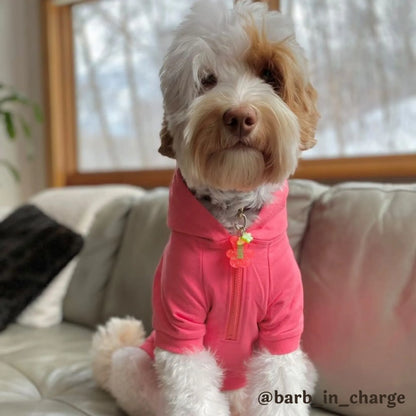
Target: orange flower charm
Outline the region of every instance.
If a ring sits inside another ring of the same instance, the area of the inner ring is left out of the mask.
[[[230,261],[230,265],[234,268],[243,268],[247,267],[250,263],[253,256],[253,251],[246,246],[254,240],[250,233],[243,232],[241,236],[233,236],[229,239],[232,246],[232,249],[227,250],[226,254]]]

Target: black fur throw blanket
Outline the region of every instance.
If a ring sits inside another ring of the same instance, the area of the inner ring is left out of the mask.
[[[83,245],[83,238],[68,228],[58,223],[33,205],[23,205],[0,223],[0,330],[2,330],[19,315],[24,308],[37,297],[68,262],[79,253]]]

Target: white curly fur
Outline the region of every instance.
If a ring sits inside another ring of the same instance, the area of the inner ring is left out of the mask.
[[[105,326],[99,326],[93,337],[91,350],[93,374],[96,381],[106,391],[111,391],[109,383],[111,372],[111,365],[113,353],[118,349],[129,346],[137,347],[142,344],[145,338],[145,332],[142,323],[131,317],[122,319],[118,318],[112,318],[107,322]]]
[[[112,361],[111,374],[109,383],[111,392],[116,399],[120,407],[130,416],[153,416],[162,414],[161,405],[161,397],[153,361],[149,357],[146,352],[136,347],[126,347],[118,350],[113,354]]]
[[[246,387],[248,396],[247,406],[245,411],[241,416],[305,416],[309,415],[309,404],[299,399],[297,404],[277,404],[272,402],[267,405],[260,405],[258,401],[259,395],[263,392],[270,392],[274,395],[275,389],[279,394],[286,395],[290,395],[294,402],[295,395],[303,394],[303,391],[312,396],[314,392],[314,388],[317,378],[317,372],[305,353],[299,349],[291,353],[283,355],[273,355],[266,351],[261,351],[254,356],[249,363],[248,368],[248,383]]]
[[[223,374],[216,361],[209,351],[204,350],[200,352],[189,354],[175,354],[159,349],[155,349],[155,362],[156,370],[161,387],[161,391],[165,401],[163,415],[170,416],[229,416],[230,412],[227,398],[220,390],[222,382]]]
[[[247,390],[246,388],[242,388],[237,390],[232,391],[228,391],[225,393],[229,402],[231,416],[242,416],[246,408],[248,397]]]

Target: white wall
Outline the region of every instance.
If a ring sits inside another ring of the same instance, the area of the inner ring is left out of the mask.
[[[0,82],[14,87],[38,103],[44,108],[43,101],[43,81],[40,8],[41,0],[0,0]],[[46,187],[45,140],[45,126],[34,122],[33,118],[28,117],[32,125],[33,159],[28,161],[28,148],[26,139],[20,133],[17,142],[12,144],[6,138],[2,123],[0,123],[0,158],[5,158],[17,167],[21,175],[21,182],[16,182],[5,168],[0,165],[0,205],[18,205],[35,193]]]

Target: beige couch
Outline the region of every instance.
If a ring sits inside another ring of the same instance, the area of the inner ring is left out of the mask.
[[[389,415],[412,416],[416,415],[416,186],[351,183],[328,187],[313,182],[295,180],[290,183],[291,190],[288,204],[290,240],[302,270],[305,290],[305,328],[303,344],[319,371],[320,379],[315,399],[315,405],[327,410],[313,409],[312,416],[335,414],[384,416]],[[153,272],[168,235],[165,220],[167,209],[167,189],[148,191],[126,186],[107,186],[49,190],[36,196],[32,201],[50,215],[86,236],[82,253],[60,273],[50,293],[36,305],[32,305],[19,319],[20,324],[13,324],[0,334],[0,416],[95,415],[123,415],[111,398],[97,387],[91,377],[89,362],[89,348],[94,327],[112,316],[133,315],[142,319],[148,330],[151,326],[151,291]]]

